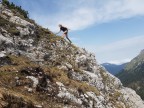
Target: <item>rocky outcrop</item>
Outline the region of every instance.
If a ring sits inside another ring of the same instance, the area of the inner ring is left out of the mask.
[[[1,19],[8,21],[7,25],[13,24],[13,28],[12,31],[9,31],[8,26],[0,26],[1,31],[0,36],[0,54],[2,58],[1,61],[3,61],[0,68],[0,72],[2,72],[8,68],[11,69],[11,68],[3,66],[12,64],[13,69],[12,72],[16,72],[8,78],[11,83],[7,83],[8,89],[12,88],[17,91],[21,90],[23,94],[32,96],[40,102],[40,106],[42,106],[46,108],[50,101],[57,104],[50,105],[57,108],[56,105],[59,105],[59,107],[70,108],[124,108],[144,108],[144,104],[140,97],[131,89],[123,87],[119,79],[110,74],[100,65],[96,61],[94,54],[87,52],[85,49],[76,47],[76,46],[70,44],[63,39],[56,36],[48,30],[41,27],[35,24],[33,24],[19,17],[14,15],[12,11],[8,9],[4,9],[2,13]],[[3,58],[6,56],[10,57],[11,63],[8,58]],[[36,96],[39,96],[42,100],[37,99]],[[17,85],[16,87],[12,86],[11,88],[11,84]],[[2,83],[6,80],[3,77],[4,81],[0,83]],[[25,57],[28,59],[21,59]]]

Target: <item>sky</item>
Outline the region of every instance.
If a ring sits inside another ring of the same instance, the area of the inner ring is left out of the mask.
[[[33,19],[40,25],[51,30],[51,31],[55,33],[59,31],[58,24],[61,24],[69,28],[69,37],[73,43],[80,47],[84,48],[90,52],[95,53],[97,62],[102,63],[108,62],[118,64],[130,61],[132,59],[139,54],[142,49],[144,49],[144,0],[10,0],[8,1],[13,2],[29,12],[29,17]]]

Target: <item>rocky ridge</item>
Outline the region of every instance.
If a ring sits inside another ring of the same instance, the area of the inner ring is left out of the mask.
[[[94,54],[90,53],[83,48],[79,48],[75,46],[70,44],[66,41],[60,37],[56,36],[50,31],[41,27],[35,23],[33,23],[29,20],[20,17],[7,7],[4,8],[0,17],[0,80],[0,107],[5,108],[19,108],[23,107],[28,108],[67,108],[144,108],[144,103],[138,95],[131,89],[122,86],[122,84],[119,79],[110,74],[100,65],[96,61]]]
[[[137,94],[139,94],[140,95],[143,100],[144,98],[144,90],[143,92],[144,87],[143,83],[144,81],[144,77],[143,79],[144,73],[144,52],[143,52],[144,50],[142,50],[136,57],[132,59],[120,73],[116,75],[121,81],[123,84],[123,85],[131,88],[135,90]]]

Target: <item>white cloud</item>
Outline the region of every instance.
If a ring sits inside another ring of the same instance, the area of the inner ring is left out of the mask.
[[[112,51],[119,51],[125,49],[139,47],[144,46],[144,36],[135,36],[137,37],[130,38],[123,40],[118,41],[111,43],[101,46],[99,46],[95,49],[97,49],[97,52],[101,52]]]
[[[35,15],[36,18],[34,19],[39,19],[42,21],[39,21],[42,25],[46,27],[46,26],[53,30],[57,30],[56,28],[59,23],[63,24],[67,26],[73,30],[76,30],[83,29],[94,24],[106,22],[119,19],[128,18],[139,15],[144,15],[144,0],[76,0],[78,1],[72,0],[68,0],[70,1],[64,0],[59,0],[58,2],[57,0],[58,7],[54,7],[54,8],[58,8],[60,10],[56,13],[54,13],[50,15],[45,15],[43,16],[39,15]]]
[[[104,46],[97,46],[95,47],[94,45],[90,46],[87,46],[87,50],[88,49],[94,53],[96,54],[97,61],[102,62],[100,63],[109,62],[118,63],[122,63],[131,59],[138,55],[143,48],[144,50],[144,36],[137,36],[132,38],[131,38],[115,42],[103,45]]]
[[[127,59],[117,60],[109,61],[106,63],[116,64],[118,65],[129,62],[132,60],[129,58],[125,58]]]

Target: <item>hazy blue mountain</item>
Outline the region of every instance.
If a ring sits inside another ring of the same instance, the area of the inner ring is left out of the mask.
[[[127,63],[121,64],[120,65],[108,63],[103,63],[102,66],[104,66],[108,72],[109,72],[114,75],[118,74],[118,73],[123,70],[121,69],[125,69],[124,68]]]

